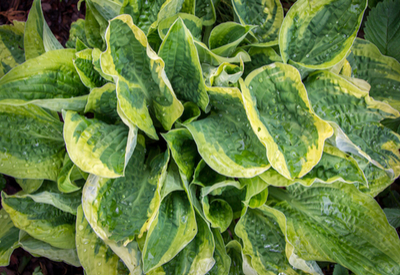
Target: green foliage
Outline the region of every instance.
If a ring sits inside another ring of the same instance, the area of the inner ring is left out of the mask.
[[[0,189],[6,185],[2,174],[15,178],[23,190],[13,195],[3,193],[0,213],[0,266],[7,266],[14,249],[21,247],[30,253],[84,268],[88,275],[115,274],[268,274],[323,274],[320,262],[336,263],[332,274],[400,274],[400,241],[394,227],[400,227],[399,197],[387,187],[400,175],[400,68],[398,53],[400,42],[395,28],[399,22],[399,3],[393,0],[371,1],[365,31],[367,40],[356,38],[367,6],[367,0],[276,1],[144,0],[86,0],[86,18],[73,23],[66,50],[57,42],[44,20],[39,0],[35,0],[27,21],[0,28]],[[372,197],[385,194],[382,209]],[[291,8],[283,15],[290,2]]]

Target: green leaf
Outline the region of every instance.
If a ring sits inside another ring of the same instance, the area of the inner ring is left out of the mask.
[[[21,99],[56,111],[60,111],[65,108],[71,109],[71,107],[77,104],[73,109],[82,109],[86,103],[86,98],[79,97],[88,93],[88,89],[83,85],[75,68],[72,61],[75,55],[74,49],[63,49],[44,53],[40,56],[33,58],[14,68],[0,79],[0,100],[9,99]]]
[[[400,23],[400,2],[393,0],[385,0],[377,5],[372,9],[367,18],[365,25],[365,38],[375,44],[383,55],[390,56],[394,58],[400,62],[400,55],[398,48],[400,45],[400,33],[398,32]]]
[[[243,274],[248,275],[257,275],[257,273],[252,267],[250,261],[247,256],[242,253],[242,247],[240,243],[236,240],[231,240],[226,246],[226,250],[228,254],[231,259],[231,266],[228,274],[231,275],[239,275]]]
[[[93,63],[92,53],[93,49],[86,49],[76,53],[76,57],[73,61],[75,68],[79,75],[82,82],[86,87],[90,88],[94,88],[103,86],[107,82],[95,69]]]
[[[228,274],[231,264],[231,260],[226,251],[225,245],[220,232],[216,229],[212,229],[212,231],[214,238],[215,246],[214,255],[215,263],[211,270],[207,273],[205,273],[211,275],[224,274]]]
[[[273,215],[260,209],[254,209],[248,208],[236,225],[235,232],[243,241],[243,253],[251,257],[251,266],[260,274],[265,274],[272,275],[280,273],[287,274],[299,274],[294,270],[293,270],[286,257],[285,250],[285,236],[274,219]]]
[[[85,172],[94,174],[102,177],[115,178],[124,175],[124,171],[135,147],[137,136],[137,129],[129,130],[124,124],[114,125],[110,125],[99,120],[95,119],[88,119],[72,111],[67,111],[64,115],[64,138],[69,156],[76,165]]]
[[[333,275],[348,275],[348,270],[340,265],[338,264],[336,264],[334,268]]]
[[[173,25],[177,18],[181,18],[183,20],[184,24],[190,32],[194,39],[200,40],[201,38],[202,26],[202,20],[199,18],[191,14],[181,13],[179,13],[164,20],[158,23],[158,32],[160,36],[161,39],[164,40],[171,26]]]
[[[260,176],[259,176],[252,178],[248,179],[244,178],[240,179],[240,181],[242,185],[246,185],[246,191],[245,198],[243,202],[245,206],[248,206],[252,208],[257,208],[263,205],[264,205],[267,200],[268,194],[268,188],[269,184],[268,184],[263,180],[262,180]]]
[[[66,194],[59,191],[57,186],[55,182],[49,181],[45,181],[38,190],[31,194],[19,193],[18,198],[22,199],[25,198],[31,198],[35,202],[39,204],[48,204],[53,206],[63,211],[71,214],[76,215],[77,208],[81,203],[81,192],[77,192]]]
[[[364,193],[368,194],[372,197],[375,197],[393,183],[394,179],[392,179],[393,174],[378,167],[373,164],[363,157],[360,157],[356,155],[352,154],[352,156],[357,162],[360,168],[362,169],[366,179],[367,179],[368,185],[364,185],[356,184],[355,185],[358,189]]]
[[[243,95],[243,99],[249,121],[254,132],[266,148],[268,159],[275,170],[288,179],[300,178],[307,174],[321,159],[325,140],[331,136],[333,132],[328,123],[320,119],[313,111],[308,99],[306,90],[301,80],[300,74],[294,67],[280,63],[275,63],[255,70],[247,76],[245,82],[241,81],[241,88]]]
[[[352,45],[360,26],[364,12],[367,6],[367,0],[323,0],[319,1],[299,0],[291,8],[284,19],[279,36],[279,44],[282,58],[285,63],[291,60],[301,66],[313,69],[325,69],[333,66],[345,58]]]
[[[137,236],[141,237],[143,233],[147,231],[150,225],[155,218],[161,201],[161,190],[162,184],[166,176],[166,172],[169,156],[168,152],[157,155],[154,159],[145,161],[145,152],[144,137],[139,135],[138,143],[126,169],[125,176],[115,179],[102,178],[90,174],[83,191],[83,207],[86,217],[94,230],[104,241],[109,240],[121,244],[128,243]]]
[[[200,157],[197,151],[197,148],[192,136],[188,130],[184,128],[177,129],[171,130],[167,133],[162,135],[166,141],[171,152],[173,158],[178,165],[179,168],[189,181],[190,181],[195,169],[195,167],[200,159]]]
[[[78,40],[85,45],[89,45],[86,39],[85,28],[85,20],[83,19],[78,19],[77,21],[73,22],[72,21],[71,27],[69,33],[69,39],[66,43],[66,47],[69,48],[75,48],[77,43],[78,43]]]
[[[352,55],[351,53],[353,76],[367,81],[371,86],[370,94],[374,99],[389,103],[391,106],[400,111],[400,98],[399,94],[400,86],[400,63],[393,58],[382,55],[376,46],[366,40],[356,39],[352,47]]]
[[[267,65],[271,64],[275,62],[282,62],[282,58],[275,52],[275,50],[270,47],[252,47],[248,52],[251,58],[251,61],[246,63],[246,65],[244,69],[244,72],[243,77],[247,77],[252,71],[261,67],[265,65]]]
[[[237,82],[242,75],[244,70],[244,65],[242,61],[241,61],[239,66],[225,62],[220,65],[216,68],[211,66],[207,64],[203,64],[202,69],[203,67],[203,74],[206,79],[206,86],[225,87],[234,87]]]
[[[202,75],[201,67],[197,52],[192,35],[185,25],[182,19],[178,18],[169,30],[162,43],[159,50],[159,55],[165,62],[165,71],[178,98],[185,101],[190,101],[195,103],[204,111],[206,111],[209,101],[204,81]]]
[[[117,85],[117,91],[118,105],[129,123],[135,125],[153,139],[158,139],[153,123],[150,117],[151,111],[161,123],[166,131],[170,129],[177,118],[181,116],[183,109],[182,104],[177,100],[165,73],[163,60],[154,53],[148,44],[144,33],[137,27],[133,23],[130,15],[121,15],[110,21],[109,26],[106,33],[107,49],[101,56],[101,67],[105,73],[111,75],[116,79]]]
[[[85,1],[86,5],[85,26],[84,24],[86,40],[89,47],[103,49],[104,47],[104,40],[102,34],[104,34],[107,25],[107,21],[96,11],[90,1]]]
[[[13,21],[13,25],[4,25],[0,26],[0,78],[9,71],[16,66],[24,62],[25,61],[24,50],[24,41],[23,39],[25,23],[17,21]]]
[[[290,186],[286,190],[274,188],[269,189],[272,208],[266,207],[264,209],[274,215],[282,230],[286,234],[287,244],[287,256],[297,255],[302,259],[323,261],[336,262],[357,274],[397,274],[400,270],[400,241],[395,231],[389,224],[382,210],[375,200],[368,195],[361,193],[353,185],[337,182],[330,184],[315,184],[310,187],[304,187],[298,184]]]
[[[4,209],[0,209],[0,262],[0,266],[8,266],[9,264],[11,255],[15,249],[19,247],[18,240],[19,233],[19,229],[15,227],[10,217]]]
[[[214,53],[210,50],[208,48],[204,43],[198,41],[194,41],[194,43],[197,49],[200,62],[203,63],[207,63],[214,66],[218,66],[223,63],[225,62],[230,63],[240,63],[241,61],[246,62],[250,61],[251,59],[249,55],[245,50],[239,49],[232,54],[232,57],[223,57],[218,55]]]
[[[189,123],[196,120],[200,117],[201,113],[201,112],[198,106],[195,104],[191,102],[187,102],[183,104],[184,108],[184,111],[182,115],[177,121],[177,127],[182,127],[180,126],[184,123]]]
[[[226,22],[216,26],[210,33],[209,43],[209,47],[212,51],[214,53],[221,56],[228,57],[232,55],[235,51],[238,45],[244,40],[246,36],[251,30],[255,28],[255,26],[245,25],[241,25],[237,23],[233,22]]]
[[[49,244],[42,241],[36,239],[30,236],[25,231],[21,230],[19,232],[19,244],[22,248],[28,252],[33,255],[40,255],[41,257],[45,257],[53,261],[61,262],[62,261],[68,264],[73,266],[80,267],[81,265],[77,252],[75,248],[69,249],[63,249],[54,247]]]
[[[206,26],[210,26],[214,24],[216,20],[216,14],[213,0],[198,0],[200,1],[195,1],[195,15],[201,19],[202,19],[203,25]]]
[[[367,180],[365,177],[363,172],[356,161],[350,156],[344,153],[335,147],[325,144],[323,154],[320,160],[316,166],[314,166],[310,172],[299,179],[289,180],[284,177],[274,170],[270,169],[259,176],[261,178],[269,184],[275,186],[288,186],[295,183],[299,183],[305,186],[310,186],[315,182],[325,183],[328,184],[336,181],[340,181],[348,183],[358,183],[367,185]]]
[[[197,145],[199,153],[209,166],[220,174],[232,177],[252,177],[269,169],[270,165],[267,159],[264,148],[256,136],[251,130],[243,105],[241,93],[237,88],[224,88],[214,87],[209,89],[211,111],[211,115],[204,119],[191,122],[185,125],[191,133]]]
[[[24,192],[29,194],[34,192],[38,190],[40,188],[44,181],[43,179],[15,179],[18,184],[22,189]]]
[[[392,173],[392,178],[396,178],[400,172],[400,156],[398,150],[400,147],[400,137],[389,129],[378,123],[385,118],[394,118],[399,117],[399,113],[386,104],[372,99],[368,94],[338,75],[325,71],[311,74],[307,79],[305,83],[312,106],[318,116],[325,120],[330,122],[335,131],[335,135],[331,140],[338,148],[344,151],[354,153],[367,159],[375,165]]]
[[[134,24],[140,28],[144,33],[148,33],[150,27],[153,23],[157,21],[157,15],[166,0],[145,1],[141,0],[137,1],[138,0],[125,0],[121,9],[121,14],[127,14],[131,15]]]
[[[172,259],[194,238],[197,233],[197,228],[194,210],[184,191],[171,189],[173,185],[181,186],[181,182],[178,169],[176,165],[172,166],[170,164],[166,181],[164,183],[163,189],[170,189],[170,193],[163,196],[157,215],[151,224],[147,235],[143,251],[143,268],[146,273],[168,262]]]
[[[207,223],[198,214],[196,217],[198,231],[193,240],[187,245],[170,261],[164,265],[150,273],[151,275],[157,274],[157,272],[164,272],[164,274],[176,274],[189,275],[187,274],[199,275],[206,274],[212,267],[215,263],[213,255],[215,245],[214,242],[213,235]]]
[[[268,42],[277,41],[282,22],[284,17],[282,5],[279,0],[250,1],[236,0],[232,0],[233,7],[242,25],[255,25],[256,27],[251,32],[256,39],[258,43],[264,43]]]
[[[57,185],[59,190],[64,193],[71,193],[81,189],[85,181],[85,179],[82,174],[86,174],[80,170],[70,159],[68,154],[66,154],[64,158],[63,166],[58,176],[57,181]],[[87,179],[87,174],[86,177]]]
[[[76,224],[76,239],[77,251],[81,265],[88,274],[103,274],[118,275],[118,271],[117,269],[119,258],[96,234],[92,229],[85,217],[81,205],[78,209],[78,212]]]
[[[383,210],[388,220],[389,224],[396,228],[400,227],[400,209],[398,208],[385,208]]]
[[[124,1],[108,0],[84,0],[89,3],[91,9],[93,9],[103,17],[107,21],[119,15],[122,7],[122,2]]]
[[[0,174],[0,190],[3,190],[5,188],[6,184],[6,180],[2,174]]]
[[[0,157],[1,163],[0,168],[0,172],[17,178],[28,179],[43,179],[56,180],[65,154],[64,143],[62,136],[62,123],[43,109],[34,105],[16,106],[5,104],[3,100],[0,103],[0,135],[1,139],[0,146]]]
[[[227,179],[225,180],[210,186],[206,186],[201,189],[201,201],[204,214],[206,218],[210,223],[213,228],[217,228],[220,232],[224,232],[229,226],[234,218],[234,211],[229,203],[222,196],[218,196],[225,192],[229,192],[233,188],[240,190],[245,187],[239,182],[235,181],[232,179]],[[239,208],[241,211],[241,205],[239,201]]]
[[[24,41],[25,55],[26,60],[28,60],[39,56],[46,52],[55,50],[64,49],[63,48],[59,41],[55,37],[52,33],[44,18],[43,14],[40,0],[35,0],[33,3],[28,15],[28,18],[25,25]]]
[[[71,249],[75,248],[75,216],[70,213],[65,212],[47,203],[36,203],[31,197],[21,197],[17,195],[10,196],[2,192],[2,207],[6,210],[15,226],[16,227],[27,232],[31,236],[39,240],[46,242],[55,247],[65,249]]]
[[[111,83],[108,83],[103,86],[98,88],[93,88],[90,93],[87,102],[84,112],[86,113],[90,112],[94,113],[96,118],[109,123],[114,123],[119,120],[117,109],[117,105],[116,88],[115,84]]]

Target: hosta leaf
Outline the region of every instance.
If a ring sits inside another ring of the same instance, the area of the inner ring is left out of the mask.
[[[44,181],[43,179],[18,179],[16,178],[15,180],[22,189],[24,192],[29,194],[34,192],[38,190],[40,188]]]
[[[33,255],[39,255],[47,258],[53,261],[61,262],[62,261],[68,264],[73,266],[80,267],[81,265],[77,252],[75,248],[69,249],[63,249],[54,247],[49,244],[42,241],[36,239],[30,236],[25,231],[21,230],[19,232],[19,244],[22,248],[28,252]]]
[[[108,83],[101,87],[92,89],[89,95],[86,106],[84,111],[85,113],[92,112],[95,114],[95,117],[103,121],[111,123],[115,123],[119,118],[117,111],[117,106],[116,87],[114,83]]]
[[[58,176],[57,181],[57,185],[59,190],[64,193],[71,193],[81,189],[87,177],[87,174],[85,179],[82,174],[83,173],[70,159],[68,154],[66,154],[64,158],[63,166]]]
[[[24,50],[24,41],[23,39],[25,23],[23,22],[13,21],[13,25],[4,25],[0,26],[0,78],[9,71],[13,68],[19,64],[23,63],[25,61]]]
[[[195,1],[195,15],[203,20],[203,25],[208,26],[210,26],[214,24],[216,20],[216,14],[213,0],[198,0],[200,1]]]
[[[400,227],[400,208],[385,208],[383,210],[388,220],[389,224],[396,228]]]
[[[89,2],[91,8],[96,10],[104,19],[108,21],[115,17],[119,15],[122,6],[122,2],[124,2],[125,1],[113,0],[86,0],[84,1]]]
[[[244,65],[242,61],[241,61],[239,66],[232,64],[224,62],[220,66],[216,68],[208,66],[207,64],[203,64],[203,69],[207,67],[208,71],[206,74],[203,70],[203,75],[207,75],[206,85],[210,86],[225,87],[235,86],[239,79],[242,75],[244,70]]]
[[[218,228],[220,232],[224,232],[228,228],[232,221],[234,217],[234,212],[230,204],[222,198],[221,200],[219,195],[223,194],[222,193],[234,188],[240,190],[245,187],[239,182],[232,180],[227,179],[226,181],[223,181],[210,186],[203,187],[201,190],[201,201],[204,214],[206,218],[210,223],[213,228]],[[239,205],[240,209],[241,211],[241,205]]]
[[[183,113],[183,106],[176,98],[171,86],[166,76],[164,69],[164,63],[162,59],[156,55],[150,47],[144,34],[139,28],[134,25],[129,15],[121,15],[110,21],[109,26],[106,33],[107,49],[101,56],[101,66],[104,72],[114,77],[117,81],[117,97],[120,108],[129,122],[145,132],[150,137],[154,139],[158,139],[149,112],[152,112],[161,123],[165,129],[169,130],[174,122]]]
[[[124,177],[115,179],[101,178],[90,174],[83,191],[83,208],[86,217],[94,230],[104,241],[109,240],[119,244],[128,243],[135,238],[136,234],[140,236],[147,231],[151,223],[156,216],[161,200],[161,187],[166,175],[167,164],[169,159],[168,153],[158,155],[149,163],[145,163],[145,153],[144,136],[139,136],[137,145],[132,157],[127,166]]]
[[[28,18],[25,25],[24,41],[25,55],[26,60],[28,60],[39,56],[46,52],[60,49],[64,49],[63,48],[59,41],[55,37],[52,33],[44,18],[43,14],[40,0],[35,0],[32,5],[32,7],[29,12]]]
[[[235,232],[243,241],[243,253],[249,255],[251,258],[251,266],[260,274],[267,274],[272,275],[280,273],[287,274],[299,274],[293,270],[286,257],[285,250],[285,236],[282,232],[270,213],[262,211],[262,209],[255,209],[247,208],[246,212],[240,219],[235,228]]]
[[[9,196],[2,191],[2,206],[10,216],[12,221],[16,227],[27,232],[31,236],[39,240],[46,242],[55,247],[65,249],[71,249],[75,248],[75,216],[70,213],[65,212],[47,203],[36,203],[32,198],[26,197],[20,197],[17,195]]]
[[[177,165],[169,166],[167,178],[162,189],[168,188],[171,193],[163,195],[165,196],[161,202],[159,210],[148,231],[143,251],[143,268],[146,273],[168,262],[172,259],[194,238],[197,233],[197,228],[194,210],[184,191],[175,189],[174,185],[182,186]]]
[[[191,122],[185,125],[191,133],[197,145],[199,153],[209,166],[216,171],[221,174],[232,177],[252,177],[265,171],[270,167],[265,153],[265,149],[251,130],[243,105],[240,91],[236,88],[223,88],[216,87],[209,88],[210,102],[212,109],[211,115],[204,119]]]
[[[351,156],[347,155],[335,147],[325,144],[323,154],[320,161],[318,163],[310,172],[299,179],[289,180],[284,177],[274,170],[270,169],[259,176],[261,178],[269,184],[276,186],[288,186],[295,183],[299,183],[305,186],[310,186],[315,182],[327,183],[328,184],[336,181],[340,181],[348,183],[354,183],[367,184],[367,181],[362,170]]]
[[[0,189],[3,190],[5,188],[6,184],[6,180],[2,174],[0,174]]]
[[[184,24],[190,32],[193,37],[193,39],[198,39],[198,41],[201,37],[202,27],[202,20],[199,18],[191,14],[181,13],[179,13],[175,15],[161,21],[158,26],[158,32],[160,36],[160,38],[164,40],[164,39],[168,32],[171,26],[173,25],[177,18],[181,18],[183,20]]]
[[[352,52],[351,56],[353,61],[352,68],[354,77],[356,77],[367,81],[371,86],[370,94],[374,99],[386,102],[396,109],[400,111],[400,63],[393,58],[382,55],[376,46],[366,40],[356,39],[352,47]]]
[[[69,33],[69,39],[66,43],[66,47],[69,48],[75,48],[78,40],[85,45],[88,45],[88,42],[86,41],[85,26],[85,20],[83,19],[78,19],[77,21],[73,22],[72,21],[71,27]]]
[[[129,130],[124,124],[114,125],[110,125],[96,119],[88,119],[72,111],[67,111],[64,115],[64,138],[69,156],[74,163],[83,171],[104,177],[113,178],[122,176],[126,166],[131,156],[136,144],[137,134],[137,130]]]
[[[400,35],[399,31],[400,25],[400,2],[393,0],[386,0],[377,5],[374,9],[372,9],[367,18],[367,21],[365,25],[365,38],[370,41],[378,47],[380,51],[383,55],[390,56],[394,58],[400,62],[400,54],[398,50],[400,43]]]
[[[31,198],[34,202],[38,203],[47,204],[51,205],[65,212],[70,213],[76,215],[77,208],[81,203],[81,192],[77,192],[66,194],[59,191],[55,182],[49,181],[45,181],[42,185],[38,190],[31,194],[26,194],[20,193],[17,197],[21,199],[26,198]]]
[[[367,6],[366,0],[324,0],[318,1],[298,0],[291,8],[284,19],[279,37],[279,44],[282,58],[284,62],[291,60],[303,67],[315,69],[325,69],[333,66],[343,59],[350,49],[356,36],[360,26],[364,12]]]
[[[324,72],[317,72],[310,75],[305,83],[312,106],[318,116],[329,122],[335,130],[335,136],[332,138],[337,147],[343,151],[350,152],[363,156],[379,167],[394,172],[394,177],[398,176],[400,172],[400,156],[398,150],[400,147],[400,137],[389,129],[378,123],[385,118],[394,118],[399,117],[398,111],[392,109],[389,105],[372,99],[367,93],[362,91],[346,80],[335,74],[326,71]]]
[[[145,162],[145,152],[144,137],[139,135],[138,143],[127,167],[124,177],[113,179],[101,178],[90,174],[83,190],[83,196],[82,205],[86,218],[93,229],[100,238],[118,255],[133,274],[141,274],[141,268],[140,264],[141,258],[138,243],[134,241],[135,236],[141,237],[143,233],[147,231],[151,223],[154,219],[160,205],[161,197],[160,195],[162,183],[166,175],[167,164],[170,156],[167,153],[158,155],[150,161]]]
[[[228,274],[231,264],[231,260],[226,251],[225,245],[220,232],[216,229],[212,229],[215,245],[214,255],[215,263],[211,270],[206,274],[212,275],[223,274]]]
[[[257,208],[264,204],[265,204],[266,201],[268,196],[268,188],[269,184],[268,184],[258,176],[250,179],[239,179],[242,184],[242,185],[246,185],[246,191],[245,198],[243,201],[244,205],[253,208]]]
[[[88,90],[82,83],[72,61],[76,52],[71,49],[64,49],[62,50],[50,51],[38,57],[29,60],[18,66],[13,69],[0,79],[0,100],[7,99],[22,99],[33,103],[56,111],[60,111],[64,108],[69,108],[71,104],[75,106],[76,102],[75,96],[79,101],[81,96],[87,94]]]
[[[117,269],[119,258],[114,253],[96,234],[92,229],[85,217],[81,206],[80,206],[77,213],[76,230],[76,241],[77,251],[79,258],[81,264],[87,274],[103,274],[118,275],[118,271]]]
[[[204,111],[206,111],[209,101],[204,81],[202,75],[201,67],[196,48],[194,44],[193,38],[190,32],[186,27],[182,19],[178,18],[169,30],[169,31],[160,47],[159,52],[160,57],[165,61],[165,71],[178,98],[185,101],[190,101],[195,103]]]
[[[19,229],[15,227],[8,213],[4,209],[0,209],[0,262],[0,266],[8,266],[10,259],[11,255],[16,248],[19,247],[18,241],[19,237]]]
[[[336,264],[334,268],[333,275],[348,275],[348,270],[340,265],[338,264]]]
[[[367,195],[360,192],[352,185],[336,182],[331,184],[315,184],[310,187],[304,187],[298,184],[290,186],[286,190],[275,188],[270,189],[270,197],[274,198],[272,208],[265,207],[264,209],[274,215],[282,230],[286,234],[287,244],[294,247],[293,253],[304,259],[323,261],[336,262],[357,274],[395,274],[400,272],[400,241],[395,231],[388,223],[383,211],[374,199]]]
[[[172,156],[183,174],[185,174],[186,178],[190,181],[195,169],[195,167],[200,159],[200,156],[198,155],[197,148],[192,136],[188,130],[184,128],[177,129],[171,130],[167,133],[162,135],[166,141],[171,152]]]
[[[113,79],[111,76],[107,75],[102,71],[101,66],[100,60],[101,54],[102,53],[100,49],[96,48],[95,47],[92,51],[92,61],[94,68],[102,77],[112,83]],[[78,49],[77,50],[78,52]]]
[[[104,47],[104,40],[102,36],[104,32],[107,25],[107,21],[95,10],[90,1],[86,1],[86,6],[85,23],[84,28],[85,26],[85,34],[87,43],[89,47],[103,49]]]
[[[281,27],[283,20],[283,11],[282,4],[277,0],[250,1],[236,0],[231,0],[236,14],[239,18],[241,24],[246,25],[256,25],[257,27],[250,32],[252,33],[259,43],[269,42],[278,40],[279,31]]]
[[[248,73],[249,74],[254,70],[259,68],[265,65],[267,65],[271,64],[275,62],[282,62],[282,58],[275,52],[275,50],[270,47],[252,47],[248,52],[251,58],[251,61],[246,63],[246,65],[244,69],[244,75],[242,76],[247,77]]]
[[[389,172],[377,167],[366,159],[353,154],[352,156],[357,162],[359,166],[363,171],[368,183],[368,186],[365,185],[355,184],[360,191],[374,197],[386,189],[389,185],[393,183],[394,179],[392,179],[393,174]]]
[[[91,88],[99,87],[105,85],[106,81],[94,68],[92,56],[92,49],[86,49],[76,53],[76,57],[73,62],[82,82],[86,87]]]
[[[206,274],[211,269],[215,262],[213,255],[215,245],[212,232],[205,221],[198,214],[196,216],[198,231],[193,240],[187,245],[170,261],[164,265],[150,273],[153,275],[159,272],[163,274],[176,274],[189,275],[187,274],[199,275]]]
[[[241,88],[246,112],[254,132],[267,149],[267,155],[272,167],[285,177],[291,179],[304,176],[318,163],[322,155],[325,140],[331,136],[333,131],[329,124],[318,117],[313,112],[308,99],[306,90],[301,80],[300,74],[294,67],[280,63],[275,63],[255,70],[247,76],[245,82],[241,81]]]
[[[207,63],[214,66],[218,66],[223,63],[225,62],[230,63],[240,63],[241,61],[246,62],[250,61],[251,59],[248,53],[241,49],[239,49],[232,54],[232,57],[223,57],[218,55],[214,53],[210,50],[208,48],[204,43],[198,41],[194,41],[194,43],[197,49],[199,58],[201,63]]]
[[[153,22],[157,21],[157,15],[165,1],[165,0],[146,1],[140,0],[139,1],[135,0],[125,0],[121,9],[121,14],[127,14],[131,15],[134,24],[140,28],[144,33],[148,33],[148,31]]]
[[[226,250],[228,254],[231,259],[231,266],[228,274],[231,275],[239,275],[243,274],[248,275],[257,275],[257,272],[253,269],[251,265],[251,261],[248,256],[244,255],[242,252],[242,247],[240,243],[236,240],[231,240],[226,246]]]
[[[245,25],[241,25],[237,23],[233,22],[227,22],[220,24],[213,29],[210,34],[209,43],[209,47],[212,51],[214,53],[221,56],[228,57],[232,55],[235,51],[237,47],[243,40],[246,36],[255,26]]]
[[[201,114],[201,112],[198,106],[195,104],[191,102],[187,102],[183,104],[184,108],[184,111],[182,115],[177,121],[176,127],[181,127],[181,124],[184,123],[189,123],[198,119]]]
[[[28,179],[43,179],[56,180],[60,167],[61,169],[63,158],[65,153],[64,144],[62,136],[62,123],[43,109],[34,105],[18,106],[8,105],[3,103],[0,104],[0,168],[0,172],[17,178]]]

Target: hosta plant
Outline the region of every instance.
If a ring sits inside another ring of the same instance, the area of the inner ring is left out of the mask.
[[[44,20],[40,0],[35,0],[27,21],[0,27],[0,173],[15,178],[23,190],[15,194],[1,193],[0,266],[7,266],[13,250],[19,246],[31,253],[84,268],[87,274],[321,274],[324,262],[337,263],[335,273],[347,274],[347,269],[356,274],[400,274],[400,240],[393,226],[399,226],[399,208],[383,210],[374,199],[400,175],[400,113],[400,65],[398,61],[400,10],[399,1],[387,0],[375,4],[366,19],[367,0],[297,0],[285,14],[282,3],[276,0],[253,1],[169,0],[86,0],[86,17],[72,24],[67,49],[57,41]],[[367,40],[355,38],[363,25]],[[232,9],[221,15],[220,4]]]

